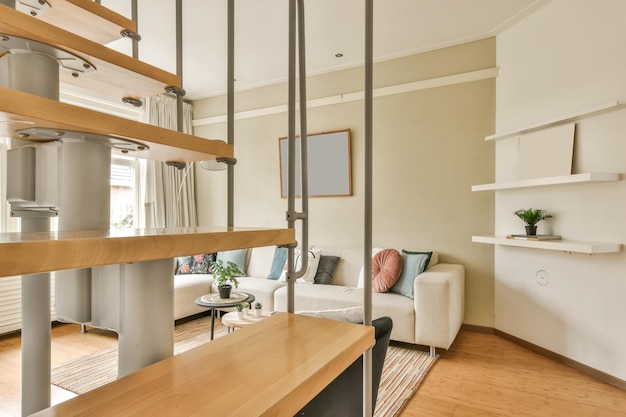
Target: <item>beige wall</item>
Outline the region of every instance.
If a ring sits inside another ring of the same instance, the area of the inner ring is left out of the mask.
[[[619,0],[554,0],[498,37],[497,52],[500,74],[497,81],[497,131],[504,131],[594,107],[626,96],[626,27],[623,19],[626,14],[626,2]],[[496,247],[495,325],[498,329],[617,377],[626,380],[626,333],[624,326],[626,283],[626,253],[590,255],[508,247]],[[496,193],[496,234],[521,233],[523,225],[511,214],[515,209],[530,207],[547,209],[556,216],[540,225],[540,233],[550,232],[571,240],[625,243],[626,239],[626,181],[608,183],[559,186]],[[626,172],[626,109],[577,122],[574,150],[573,173],[594,172]],[[505,180],[507,168],[515,163],[511,147],[517,146],[515,139],[496,142],[497,180]],[[538,270],[547,271],[550,280],[547,286],[540,286],[534,278]]]
[[[460,263],[466,267],[466,323],[493,327],[493,248],[471,243],[471,234],[493,232],[494,195],[469,192],[472,184],[494,181],[494,148],[483,139],[494,131],[495,79],[481,80],[381,97],[374,99],[374,200],[373,241],[375,246],[438,251],[442,262]],[[235,224],[239,226],[285,227],[286,200],[280,199],[278,138],[287,134],[287,115],[281,113],[236,121],[235,130],[235,153],[238,160],[235,183]],[[310,199],[310,244],[322,246],[361,246],[363,239],[364,157],[363,100],[311,108],[308,113],[309,133],[349,128],[352,132],[353,197]],[[377,64],[375,68],[375,87],[383,87],[495,67],[495,40],[481,41]],[[226,174],[198,170],[198,207],[200,224],[224,224],[226,217],[223,200]],[[313,77],[308,82],[308,99],[314,99],[361,91],[363,83],[362,67]],[[278,85],[237,93],[236,112],[286,104],[286,85]],[[195,102],[194,116],[196,120],[223,114],[225,108],[223,96]],[[225,123],[197,125],[195,134],[209,138],[226,138]]]

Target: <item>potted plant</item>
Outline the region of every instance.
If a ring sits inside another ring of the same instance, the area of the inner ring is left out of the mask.
[[[242,302],[244,303],[240,303],[244,306],[242,307],[243,309],[244,315],[249,313],[250,305],[250,303],[248,302]]]
[[[239,283],[235,276],[243,276],[244,274],[235,263],[228,261],[225,265],[222,260],[217,260],[211,265],[213,277],[218,287],[220,298],[225,299],[230,298],[230,295],[233,284],[236,289]]]
[[[239,320],[243,319],[245,314],[244,309],[244,303],[238,303],[236,306],[237,314]]]
[[[547,213],[546,210],[529,208],[530,209],[520,209],[515,211],[514,214],[522,220],[526,225],[526,235],[536,235],[537,229],[537,223],[553,216]]]
[[[257,301],[254,305],[255,316],[260,317],[262,314],[262,303],[258,302]]]

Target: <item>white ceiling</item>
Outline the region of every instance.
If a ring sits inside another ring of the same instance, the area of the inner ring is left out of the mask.
[[[374,56],[376,61],[399,57],[494,36],[542,6],[550,0],[374,0]],[[236,89],[244,89],[284,81],[287,76],[288,0],[235,0],[235,69]],[[227,0],[183,0],[183,86],[187,92],[187,98],[193,99],[224,93],[226,89],[226,36]],[[312,74],[361,65],[364,59],[364,0],[306,0],[305,4],[306,18],[306,49],[307,73]],[[140,59],[169,71],[176,72],[175,43],[175,0],[138,0],[140,44]],[[102,0],[102,4],[124,15],[130,16],[130,0]],[[129,53],[129,40],[123,39],[110,46]],[[342,53],[344,57],[336,58],[336,53]]]

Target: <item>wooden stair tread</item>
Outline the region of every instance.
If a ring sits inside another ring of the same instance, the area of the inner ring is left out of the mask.
[[[133,140],[149,147],[146,151],[132,152],[134,156],[162,161],[177,161],[184,162],[208,160],[218,157],[234,157],[233,147],[222,141],[206,139],[143,123],[117,117],[91,110],[10,89],[0,88],[0,135],[21,139],[14,130],[37,127],[88,132],[103,135],[112,135]],[[38,138],[27,138],[32,141]]]
[[[74,78],[66,71],[61,71],[61,81],[65,83],[79,86],[96,92],[121,98],[126,97],[140,98],[163,93],[168,86],[181,87],[180,77],[158,68],[140,61],[99,44],[71,33],[6,6],[0,4],[0,33],[29,39],[53,46],[74,54],[89,62],[97,69],[95,72]]]
[[[121,38],[121,32],[124,30],[137,31],[135,22],[91,0],[47,0],[51,7],[47,12],[37,16],[36,18],[50,24],[58,27],[102,45],[106,44]]]
[[[47,232],[27,233],[0,233],[0,277],[4,277],[71,269],[154,260],[236,249],[289,244],[295,241],[295,229],[265,229],[213,227],[187,228],[130,229],[106,231]]]
[[[197,415],[231,417],[288,416],[295,414],[375,343],[374,327],[289,313],[278,313],[258,323],[154,364],[96,389],[33,415],[35,416],[84,415],[94,413],[103,416],[136,415],[173,415],[186,416]]]

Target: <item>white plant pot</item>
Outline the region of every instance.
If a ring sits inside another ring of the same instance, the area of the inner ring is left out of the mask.
[[[245,312],[243,311],[237,311],[238,320],[239,319],[243,319],[245,314]]]
[[[256,309],[254,310],[255,316],[260,317],[262,314],[262,309]]]

